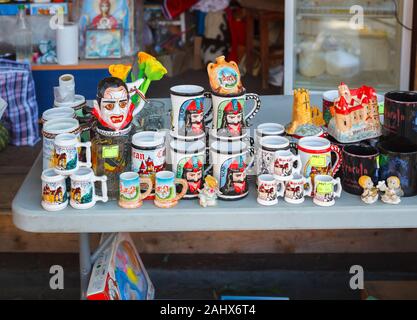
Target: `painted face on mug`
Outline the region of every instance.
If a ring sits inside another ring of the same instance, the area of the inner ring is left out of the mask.
[[[120,129],[122,125],[125,121],[127,117],[129,110],[129,103],[128,96],[127,92],[124,87],[120,87],[116,88],[107,88],[101,101],[100,108],[102,115],[103,120],[107,123],[111,124],[115,129]]]

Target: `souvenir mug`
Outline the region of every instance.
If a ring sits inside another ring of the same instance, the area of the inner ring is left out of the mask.
[[[343,148],[342,174],[342,185],[344,190],[350,194],[359,195],[363,194],[363,189],[359,184],[359,179],[363,176],[369,176],[376,185],[379,180],[379,154],[378,149],[368,145],[362,144],[357,144],[355,145],[347,145]]]
[[[183,198],[187,192],[188,186],[188,182],[184,179],[176,179],[174,173],[169,171],[162,171],[157,173],[155,178],[156,182],[155,189],[155,198],[154,202],[157,207],[162,208],[171,208],[177,205],[179,200]],[[182,191],[177,195],[176,186],[178,184],[182,185]]]
[[[340,178],[335,179],[331,176],[327,175],[317,175],[314,179],[314,197],[313,201],[316,205],[325,207],[329,207],[335,205],[335,198],[341,198],[342,188]]]
[[[271,175],[262,175],[258,177],[257,185],[258,183],[258,195],[257,202],[262,205],[267,206],[272,206],[278,204],[278,197],[284,197],[285,186],[282,181],[278,181]]]
[[[135,172],[125,172],[120,175],[120,184],[119,201],[118,203],[120,207],[128,209],[140,208],[143,204],[143,200],[151,194],[153,186],[152,182],[150,178],[140,178],[139,174]],[[146,184],[147,186],[146,192],[141,195],[141,184]]]
[[[43,127],[42,133],[43,137],[43,169],[53,168],[55,167],[54,146],[54,140],[57,135],[64,133],[72,133],[76,135],[79,141],[80,139],[80,133],[81,129],[78,120],[74,119],[57,119],[55,120],[50,120],[45,123]]]
[[[255,148],[258,148],[261,138],[268,136],[285,136],[285,128],[283,125],[276,123],[264,123],[260,125],[256,128],[255,135]]]
[[[380,154],[379,163],[380,167],[379,172],[379,180],[381,181],[386,180],[392,176],[399,177],[401,184],[401,188],[403,189],[405,197],[410,197],[417,196],[417,145],[401,138],[395,137],[379,143],[378,147]]]
[[[172,111],[172,124],[171,129],[174,133],[176,135],[184,137],[201,137],[205,135],[205,130],[207,121],[205,119],[205,114],[211,113],[211,109],[205,113],[204,100],[210,97],[210,93],[205,93],[204,88],[194,85],[180,85],[170,88],[171,95]]]
[[[394,136],[405,138],[414,143],[417,141],[417,92],[394,91],[388,93],[385,95],[384,114],[384,127],[385,135]]]
[[[331,108],[335,106],[334,105],[335,100],[339,98],[339,91],[337,90],[331,90],[323,93],[322,98],[322,103],[323,117],[326,123],[326,125],[328,125],[331,118]]]
[[[204,170],[206,151],[206,144],[200,140],[194,142],[172,141],[170,145],[172,165],[172,169],[175,174],[176,178],[187,180],[188,186],[188,190],[184,198],[187,199],[197,198],[204,185]]]
[[[47,110],[43,112],[41,120],[41,124],[51,120],[60,119],[75,119],[76,117],[75,111],[72,108],[68,107],[63,107],[59,108],[52,108]]]
[[[301,155],[295,155],[289,150],[284,150],[275,152],[274,169],[274,177],[281,181],[287,181],[292,178],[294,174],[301,174]]]
[[[226,200],[236,200],[241,199],[247,196],[249,192],[249,188],[247,175],[248,169],[252,167],[253,161],[248,162],[248,148],[247,144],[241,141],[232,142],[216,141],[211,144],[210,151],[210,158],[211,164],[209,169],[213,167],[213,175],[216,180],[219,181],[219,198]]]
[[[41,204],[44,209],[48,211],[58,211],[62,210],[66,208],[68,204],[68,196],[66,184],[66,177],[58,174],[52,169],[48,169],[43,171],[41,178],[42,182],[42,200]]]
[[[301,157],[302,167],[301,173],[306,177],[313,177],[313,181],[315,175],[330,175],[334,176],[339,170],[342,161],[341,152],[339,147],[330,143],[330,141],[324,138],[316,137],[308,137],[300,139],[297,147],[298,149],[298,153]],[[332,159],[331,155],[333,152],[336,156],[334,164],[332,164]]]
[[[312,196],[312,183],[311,178],[305,178],[300,174],[296,173],[291,178],[285,185],[284,199],[287,203],[294,204],[302,204],[305,200],[305,196]]]
[[[243,94],[223,96],[212,93],[213,113],[213,129],[217,131],[219,136],[224,136],[231,137],[242,136],[243,130],[244,128],[249,126],[249,120],[253,119],[259,111],[261,106],[261,100],[257,94],[249,94],[243,93]],[[246,115],[246,102],[249,100],[255,100],[255,105]]]
[[[267,136],[260,139],[260,145],[256,153],[256,162],[257,164],[256,169],[257,175],[265,174],[269,174],[274,175],[275,154],[277,151],[288,150],[290,149],[290,142],[287,138],[278,136]]]
[[[68,133],[66,134],[61,134],[55,137],[54,144],[55,151],[54,155],[55,159],[55,171],[59,174],[65,175],[69,175],[74,172],[78,170],[79,167],[87,167],[91,168],[91,142],[81,143],[75,134]],[[85,148],[87,161],[82,163],[79,159],[78,148]]]
[[[80,168],[74,173],[70,176],[71,182],[71,187],[70,204],[73,208],[78,209],[88,209],[94,207],[97,201],[108,202],[107,189],[107,176],[96,177],[92,169],[88,168]],[[95,195],[95,182],[101,182],[101,190],[102,196]]]
[[[132,171],[138,173],[142,177],[150,177],[155,186],[155,174],[166,169],[166,153],[165,134],[157,132],[148,132],[144,131],[135,134],[132,138]],[[152,195],[147,199],[152,199]]]

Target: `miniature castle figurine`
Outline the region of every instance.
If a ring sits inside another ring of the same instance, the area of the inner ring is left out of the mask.
[[[399,204],[401,203],[401,199],[404,195],[404,193],[401,187],[401,183],[399,178],[397,177],[392,176],[387,179],[387,184],[383,181],[378,184],[378,188],[381,192],[385,192],[385,193],[381,198],[384,203],[391,204]]]
[[[294,90],[293,113],[292,118],[292,122],[286,127],[286,132],[291,135],[295,134],[297,128],[303,125],[313,125],[313,120],[312,109],[310,103],[310,95],[308,90],[304,89],[298,89]]]
[[[334,117],[330,120],[329,127],[329,134],[342,143],[351,143],[378,137],[382,134],[382,130],[379,116],[377,96],[375,91],[372,87],[363,86],[358,89],[349,89],[346,84],[342,83],[339,87],[339,97],[335,102],[332,111]]]
[[[207,207],[212,207],[217,205],[217,199],[219,194],[220,194],[218,186],[218,182],[215,178],[211,176],[207,176],[205,179],[204,189],[199,190],[199,203],[202,207],[206,208]]]
[[[362,201],[366,203],[367,204],[373,204],[377,202],[379,198],[378,188],[376,187],[375,186],[372,180],[369,176],[361,176],[359,180],[359,184],[364,190],[363,194],[361,196]]]

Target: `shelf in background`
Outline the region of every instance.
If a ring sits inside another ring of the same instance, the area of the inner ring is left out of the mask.
[[[132,58],[124,58],[122,59],[109,59],[91,60],[81,59],[77,65],[69,65],[47,64],[32,64],[32,71],[44,71],[67,70],[92,70],[107,69],[109,65],[114,64],[132,64]]]

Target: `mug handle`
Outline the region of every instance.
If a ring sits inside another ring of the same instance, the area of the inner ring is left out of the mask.
[[[286,190],[285,183],[282,181],[278,181],[277,183],[277,187],[280,186],[279,192],[277,189],[277,197],[284,197],[285,195],[285,188]]]
[[[147,177],[142,177],[140,183],[146,184],[148,187],[146,191],[140,196],[140,201],[141,201],[149,197],[151,194],[153,190],[153,184],[151,179]]]
[[[174,200],[174,201],[178,201],[183,198],[186,194],[188,190],[188,182],[184,179],[180,179],[176,178],[174,183],[176,184],[180,184],[182,185],[182,189],[180,194],[178,194]]]
[[[340,147],[337,146],[332,144],[331,147],[331,152],[335,153],[336,155],[336,161],[333,167],[332,168],[332,175],[335,176],[335,175],[339,170],[342,163],[342,155]]]
[[[213,169],[213,164],[210,164],[205,170],[204,172],[204,176],[208,175],[208,173],[211,172],[209,171]]]
[[[340,198],[342,193],[342,189],[341,180],[342,179],[338,178],[334,180],[334,185],[336,186],[336,190],[334,191],[335,193],[335,197]]]
[[[213,103],[211,103],[210,106],[209,110],[205,113],[205,117],[206,116],[210,115],[212,117],[210,117],[203,122],[205,122],[205,126],[208,127],[211,123],[212,125],[213,119]],[[206,92],[202,95],[204,95],[204,98],[210,99],[212,98],[212,94],[210,92]]]
[[[92,181],[97,182],[97,181],[101,182],[101,184],[102,196],[100,196],[94,195],[95,202],[96,201],[108,202],[107,185],[107,176],[103,176],[99,177],[95,176],[94,180]]]
[[[300,174],[301,174],[302,166],[301,160],[301,156],[300,155],[296,155],[295,157],[294,155],[293,164],[293,170],[295,170],[295,173]],[[297,165],[295,168],[294,165],[295,161],[297,164]]]
[[[83,143],[79,142],[81,143],[77,143],[76,147],[79,148],[79,147],[87,149],[86,150],[86,162],[79,162],[80,166],[83,167],[91,168],[92,167],[91,158],[91,148],[92,144],[91,142],[87,142]]]
[[[304,195],[307,196],[312,197],[313,193],[313,189],[312,178],[311,177],[307,178],[306,179],[306,183],[304,183],[308,185],[308,188],[306,189],[304,189]]]
[[[261,101],[259,95],[258,95],[254,93],[253,93],[246,94],[246,98],[245,96],[246,101],[250,100],[254,100],[255,102],[255,104],[253,108],[248,114],[245,118],[246,126],[249,127],[250,127],[249,121],[253,119],[259,111],[261,107]]]

